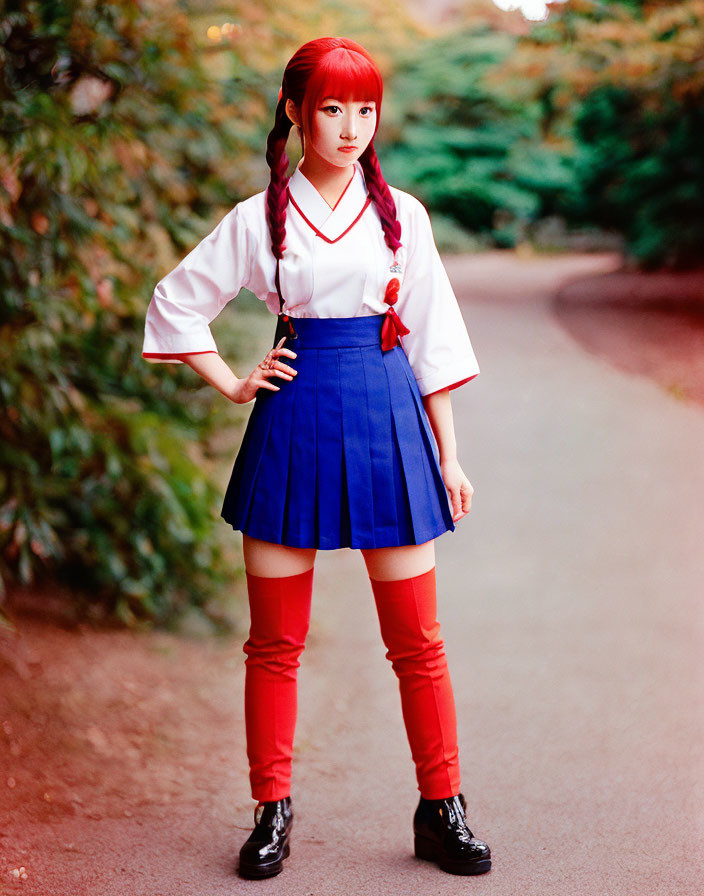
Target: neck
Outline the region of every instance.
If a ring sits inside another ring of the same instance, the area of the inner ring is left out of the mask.
[[[353,176],[354,170],[354,162],[341,166],[332,165],[310,151],[302,158],[298,167],[305,176],[313,185],[330,206],[334,207]]]

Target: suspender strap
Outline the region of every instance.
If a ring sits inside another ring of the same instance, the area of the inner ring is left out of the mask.
[[[274,341],[275,346],[284,334],[287,338],[294,339],[298,338],[289,315],[284,313],[284,299],[281,292],[279,266],[280,259],[277,256],[276,264],[275,279],[275,283],[279,299],[280,307]]]

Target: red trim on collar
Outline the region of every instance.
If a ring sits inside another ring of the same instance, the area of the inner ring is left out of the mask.
[[[337,207],[342,199],[353,180],[356,174],[354,170],[350,179],[344,189],[342,193],[335,204],[330,211],[334,211]]]
[[[331,211],[334,211],[345,194],[355,177],[356,173],[356,167],[353,171],[351,176],[337,201],[333,207],[331,207]],[[300,172],[300,169],[297,165],[297,169],[299,172],[311,185],[326,203],[328,204],[320,192],[312,183],[307,177]]]
[[[328,237],[319,230],[305,215],[292,196],[288,186],[286,187],[288,198],[306,223],[314,230],[316,234],[327,242],[332,243],[336,242],[344,236],[359,220],[371,202],[371,196],[368,195],[363,207],[352,223],[337,237],[333,239]]]

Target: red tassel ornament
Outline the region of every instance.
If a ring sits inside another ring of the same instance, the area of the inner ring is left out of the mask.
[[[397,300],[400,286],[400,282],[398,278],[394,277],[388,282],[384,299],[389,306],[381,330],[381,343],[382,351],[387,351],[393,349],[398,343],[399,337],[407,334],[411,331],[404,325],[393,307]]]

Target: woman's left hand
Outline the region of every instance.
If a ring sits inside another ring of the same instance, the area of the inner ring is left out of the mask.
[[[456,459],[440,462],[440,471],[452,505],[453,522],[457,522],[470,512],[473,493],[473,487]]]

